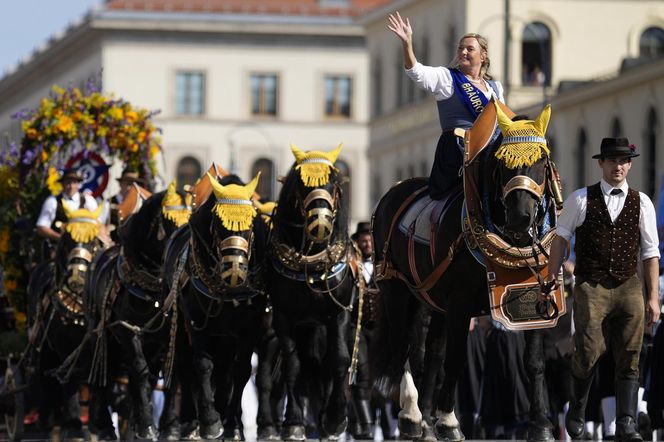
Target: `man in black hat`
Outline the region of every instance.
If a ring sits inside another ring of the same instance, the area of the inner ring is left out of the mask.
[[[639,358],[645,326],[653,326],[659,317],[660,311],[658,296],[659,245],[654,207],[648,196],[629,187],[626,179],[634,158],[639,155],[626,138],[603,138],[597,158],[603,176],[599,183],[577,190],[566,199],[557,227],[557,235],[551,247],[549,265],[550,274],[549,281],[555,284],[571,237],[576,234],[575,251],[576,255],[574,299],[575,348],[572,359],[572,396],[565,422],[568,433],[572,439],[578,439],[583,434],[586,405],[596,363],[610,341],[615,363],[616,397],[616,425],[615,440],[620,441],[641,441],[642,437],[637,430],[635,420],[639,382]],[[646,298],[644,303],[642,282],[637,273],[638,260],[643,262],[643,280],[646,290]]]
[[[39,216],[36,223],[36,230],[39,235],[55,243],[60,239],[61,234],[61,230],[67,220],[63,205],[73,211],[84,208],[90,211],[95,211],[98,206],[97,202],[90,194],[86,193],[80,192],[81,184],[84,179],[80,172],[73,168],[69,168],[64,170],[59,180],[63,188],[62,192],[56,196],[50,195],[44,202]]]

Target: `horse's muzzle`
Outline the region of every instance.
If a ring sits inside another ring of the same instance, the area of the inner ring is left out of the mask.
[[[221,247],[222,254],[226,251],[231,250],[235,252],[234,254],[223,254],[221,261],[221,277],[225,284],[232,288],[240,287],[246,283],[249,263],[249,251],[250,243],[245,238],[238,236],[232,236],[227,238],[222,242]]]
[[[334,222],[335,214],[334,209],[335,203],[333,198],[330,193],[323,189],[315,189],[308,194],[304,202],[304,207],[307,208],[306,215],[306,234],[308,239],[316,243],[322,243],[328,241],[332,234],[334,229]],[[324,207],[315,207],[308,210],[309,206],[316,201],[325,203]]]

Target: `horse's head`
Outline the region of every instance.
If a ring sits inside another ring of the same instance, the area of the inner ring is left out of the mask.
[[[223,285],[229,288],[238,288],[244,286],[247,282],[254,239],[253,228],[257,213],[252,200],[260,176],[260,172],[251,182],[245,185],[238,179],[232,176],[226,177],[219,182],[214,178],[210,176],[213,193],[205,204],[194,215],[191,226],[197,229],[196,235],[204,234],[201,227],[206,222],[200,218],[209,218],[207,229],[211,234],[211,242],[208,246],[216,262],[215,272],[221,279]],[[206,238],[197,236],[196,239],[206,241]]]
[[[73,211],[63,205],[67,220],[65,230],[58,243],[56,254],[56,281],[61,288],[66,288],[70,293],[81,294],[83,290],[88,269],[96,252],[100,249],[101,243],[98,238],[101,227],[98,217],[103,209],[101,205],[93,212],[83,208]]]
[[[496,104],[498,120],[503,136],[502,143],[494,155],[498,163],[496,168],[498,184],[500,185],[500,199],[503,203],[505,219],[503,230],[506,239],[516,246],[527,246],[535,234],[535,227],[544,215],[543,200],[546,189],[548,167],[550,167],[549,150],[544,136],[550,117],[550,106],[546,107],[535,121],[527,120],[511,121]]]
[[[177,191],[176,180],[171,182],[161,200],[161,215],[160,219],[161,227],[166,238],[170,237],[175,230],[187,223],[192,213],[193,196],[190,194],[184,194]]]
[[[304,222],[304,232],[308,242],[321,245],[329,242],[335,232],[335,227],[344,211],[341,202],[340,176],[334,164],[341,150],[341,145],[329,152],[314,151],[304,152],[291,144],[291,149],[295,157],[296,161],[282,190],[279,205],[279,211],[291,207],[299,212],[290,217],[292,222],[296,219]]]

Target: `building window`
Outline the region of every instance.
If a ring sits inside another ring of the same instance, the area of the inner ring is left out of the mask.
[[[551,33],[548,27],[542,23],[536,22],[527,25],[523,31],[522,40],[522,84],[525,86],[537,86],[550,85],[551,75]]]
[[[205,75],[201,72],[178,72],[176,75],[176,92],[175,96],[176,102],[176,114],[181,115],[201,115],[204,113]]]
[[[373,74],[372,92],[373,94],[373,116],[376,117],[380,116],[382,112],[383,103],[382,96],[382,83],[383,79],[382,70],[382,60],[379,58],[375,58],[372,68]]]
[[[577,137],[577,159],[576,163],[577,169],[576,174],[577,184],[576,188],[580,187],[585,186],[586,179],[585,168],[585,164],[587,160],[587,138],[586,131],[582,128],[580,128]]]
[[[655,58],[664,55],[664,30],[657,27],[650,27],[644,31],[640,38],[639,45],[639,53],[640,57],[649,58]]]
[[[611,136],[614,138],[622,137],[623,134],[622,127],[620,120],[616,117],[615,117],[612,122],[611,129]]]
[[[201,164],[196,158],[189,156],[185,156],[179,160],[177,164],[176,175],[178,189],[182,189],[186,185],[194,185],[201,176],[202,174],[202,169]]]
[[[653,199],[656,193],[657,171],[657,151],[659,122],[657,114],[654,108],[651,108],[648,113],[647,121],[645,131],[645,140],[646,144],[645,149],[647,153],[646,172],[646,186],[647,194]]]
[[[351,105],[352,83],[350,76],[327,75],[325,78],[325,115],[329,117],[337,117],[350,118],[351,114]]]
[[[256,176],[259,171],[261,174],[256,191],[260,195],[261,199],[265,198],[270,201],[274,201],[274,164],[272,160],[264,158],[260,158],[254,162],[251,169],[251,176],[252,178]]]
[[[278,77],[274,74],[251,74],[251,109],[252,115],[277,116],[278,85]]]
[[[341,179],[341,192],[342,190],[344,204],[348,212],[349,217],[351,217],[352,200],[351,181],[351,171],[349,165],[344,161],[338,159],[334,165],[339,171],[339,176]]]

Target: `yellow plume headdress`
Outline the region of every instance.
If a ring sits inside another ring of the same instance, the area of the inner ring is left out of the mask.
[[[502,160],[508,168],[513,169],[524,166],[529,167],[536,163],[542,156],[543,152],[547,155],[550,153],[545,136],[551,113],[551,108],[548,104],[535,121],[527,120],[517,121],[513,121],[509,119],[498,105],[494,103],[496,107],[498,122],[503,135],[502,143],[495,155],[497,159]]]
[[[163,216],[173,222],[178,227],[180,227],[188,222],[192,212],[192,204],[193,196],[189,193],[183,198],[176,190],[177,183],[175,179],[169,185],[161,203]]]
[[[82,208],[72,211],[63,203],[63,208],[68,220],[65,228],[74,241],[81,243],[87,243],[96,238],[100,231],[100,223],[98,219],[103,209],[103,205],[99,205],[95,211],[90,211],[84,208]]]
[[[336,149],[329,152],[314,151],[304,152],[300,150],[293,144],[289,145],[297,163],[296,170],[299,170],[301,179],[305,186],[310,187],[316,187],[324,185],[328,183],[331,170],[337,170],[334,166],[343,144],[339,144]]]
[[[251,182],[243,186],[241,185],[231,184],[224,186],[211,176],[209,177],[216,200],[213,210],[217,217],[221,220],[223,225],[227,230],[237,232],[251,229],[254,217],[256,216],[256,210],[251,198],[257,186],[260,175],[260,171]]]

